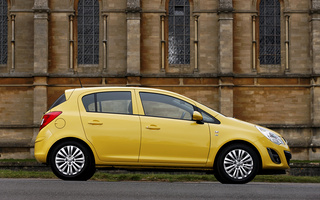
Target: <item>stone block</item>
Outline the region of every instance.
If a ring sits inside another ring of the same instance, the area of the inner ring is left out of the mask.
[[[261,124],[272,124],[295,125],[306,125],[310,123],[310,91],[307,89],[290,87],[285,89],[281,87],[247,87],[234,87],[234,116],[237,118],[254,123]]]
[[[134,75],[140,75],[140,58],[141,60],[140,53],[140,35],[141,37],[140,30],[140,19],[131,19],[127,20],[127,74]]]
[[[27,87],[11,87],[0,87],[0,112],[1,116],[0,125],[24,125],[33,124],[33,86]]]
[[[161,58],[161,37],[160,14],[148,13],[143,13],[141,16],[142,20],[141,21],[141,39],[142,37],[141,44],[141,73],[148,74],[155,74],[160,72]]]
[[[27,148],[31,146],[31,141],[33,134],[33,129],[31,128],[21,127],[23,128],[6,128],[0,129],[0,147],[5,148],[19,148],[24,147],[22,148]]]
[[[49,30],[49,63],[50,61],[49,68],[49,72],[52,73],[67,73],[69,68],[69,18],[67,13],[53,13],[50,15]]]

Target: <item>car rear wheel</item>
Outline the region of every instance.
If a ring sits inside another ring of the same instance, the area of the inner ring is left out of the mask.
[[[58,177],[64,180],[86,180],[90,179],[93,175],[95,171],[95,167],[93,157],[89,150],[86,147],[79,143],[74,141],[68,141],[58,144],[53,150],[50,159],[51,168],[54,174]]]
[[[234,144],[229,146],[228,146],[222,150],[216,162],[215,173],[215,178],[222,183],[226,183],[241,184],[246,183],[250,181],[255,177],[258,172],[259,168],[259,161],[257,153],[250,147],[246,145],[242,144]]]

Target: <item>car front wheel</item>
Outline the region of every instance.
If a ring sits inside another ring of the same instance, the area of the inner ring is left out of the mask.
[[[250,181],[255,177],[258,172],[259,168],[259,161],[257,153],[250,147],[246,145],[242,144],[233,144],[228,146],[222,150],[216,162],[215,171],[215,175],[218,181],[222,183],[226,183],[241,184],[246,183]]]
[[[72,141],[67,141],[69,142],[65,142],[58,144],[53,150],[50,159],[51,168],[54,174],[61,179],[66,180],[87,180],[91,178],[95,171],[94,161],[89,150],[80,143]]]

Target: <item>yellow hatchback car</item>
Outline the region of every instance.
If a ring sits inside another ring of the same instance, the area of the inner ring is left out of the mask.
[[[213,110],[199,103],[184,96],[171,92],[157,89],[130,87],[101,87],[97,88],[83,88],[66,90],[64,94],[60,96],[43,117],[40,127],[40,131],[35,142],[35,157],[40,162],[50,165],[55,175],[64,180],[86,180],[91,178],[97,168],[133,168],[142,169],[205,170],[213,173],[218,180],[223,183],[246,183],[252,180],[257,174],[274,173],[282,173],[288,168],[291,155],[289,148],[286,142],[278,133],[260,126],[248,123],[224,116]]]

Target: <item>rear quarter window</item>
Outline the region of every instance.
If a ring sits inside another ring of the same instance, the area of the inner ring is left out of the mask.
[[[51,106],[49,109],[50,110],[55,107],[65,102],[66,100],[65,94],[62,94]]]

